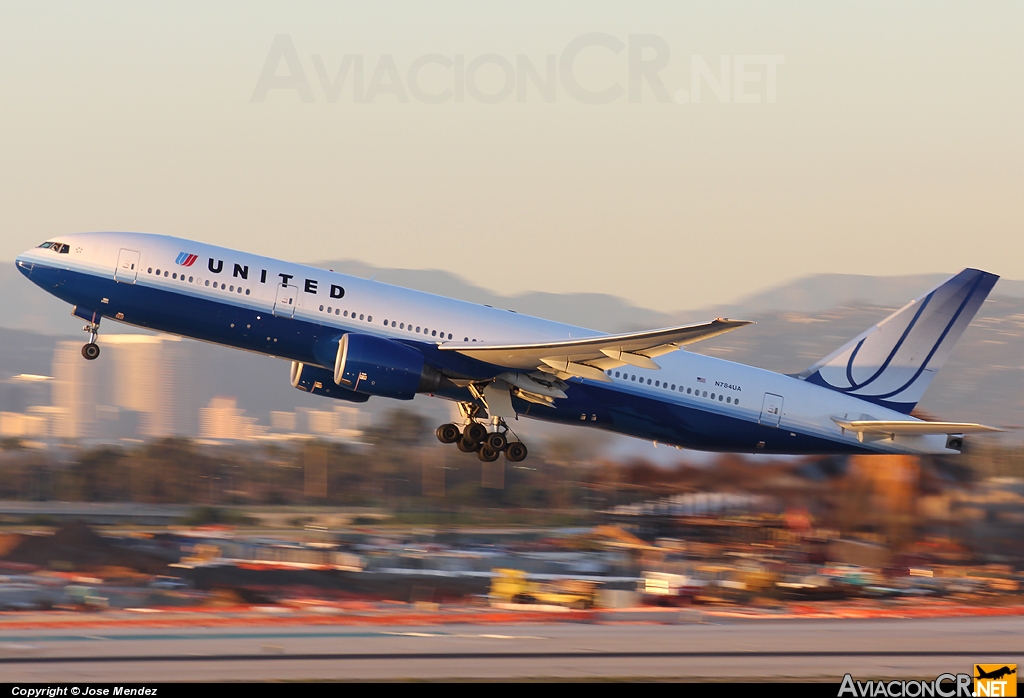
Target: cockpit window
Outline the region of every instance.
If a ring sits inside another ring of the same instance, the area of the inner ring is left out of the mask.
[[[61,254],[68,254],[70,249],[69,245],[56,242],[49,241],[41,244],[37,247],[44,249],[50,249]]]

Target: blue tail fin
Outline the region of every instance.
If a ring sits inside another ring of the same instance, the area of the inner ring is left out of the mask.
[[[813,383],[908,414],[922,397],[934,376],[942,366],[960,337],[979,309],[998,279],[997,275],[974,269],[967,269],[915,300],[801,373],[799,377]]]

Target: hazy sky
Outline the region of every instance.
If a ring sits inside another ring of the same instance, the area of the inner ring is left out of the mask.
[[[527,290],[608,292],[663,311],[731,301],[756,290],[810,273],[906,274],[980,267],[1010,278],[1024,278],[1024,3],[542,2],[391,3],[123,2],[54,3],[0,1],[0,260],[61,232],[120,229],[173,234],[299,261],[354,258],[380,266],[447,269],[505,294]]]

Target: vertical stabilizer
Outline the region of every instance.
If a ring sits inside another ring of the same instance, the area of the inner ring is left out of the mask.
[[[922,397],[934,376],[944,363],[956,343],[983,303],[999,277],[990,273],[974,269],[966,269],[939,286],[915,300],[801,373],[799,377],[813,383],[903,412],[908,414]]]

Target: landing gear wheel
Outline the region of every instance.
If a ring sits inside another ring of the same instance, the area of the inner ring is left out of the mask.
[[[484,442],[487,448],[496,452],[503,452],[508,445],[508,440],[505,434],[499,432],[495,432],[488,435]]]
[[[94,342],[86,343],[82,348],[82,355],[87,360],[95,360],[100,354],[100,347]]]
[[[462,435],[457,426],[453,424],[445,424],[438,427],[436,431],[436,436],[441,443],[448,444],[454,443],[460,440]]]
[[[486,427],[476,422],[472,422],[464,428],[462,439],[475,446],[484,440],[487,436],[487,432]]]
[[[466,453],[472,453],[478,450],[479,446],[478,444],[474,444],[468,443],[464,438],[457,440],[456,444],[459,451]]]
[[[495,462],[500,457],[500,452],[492,450],[486,446],[482,446],[477,453],[478,457],[480,461],[487,463]]]
[[[516,441],[508,443],[505,453],[506,459],[510,462],[521,462],[526,459],[528,452],[527,447],[521,442]]]

